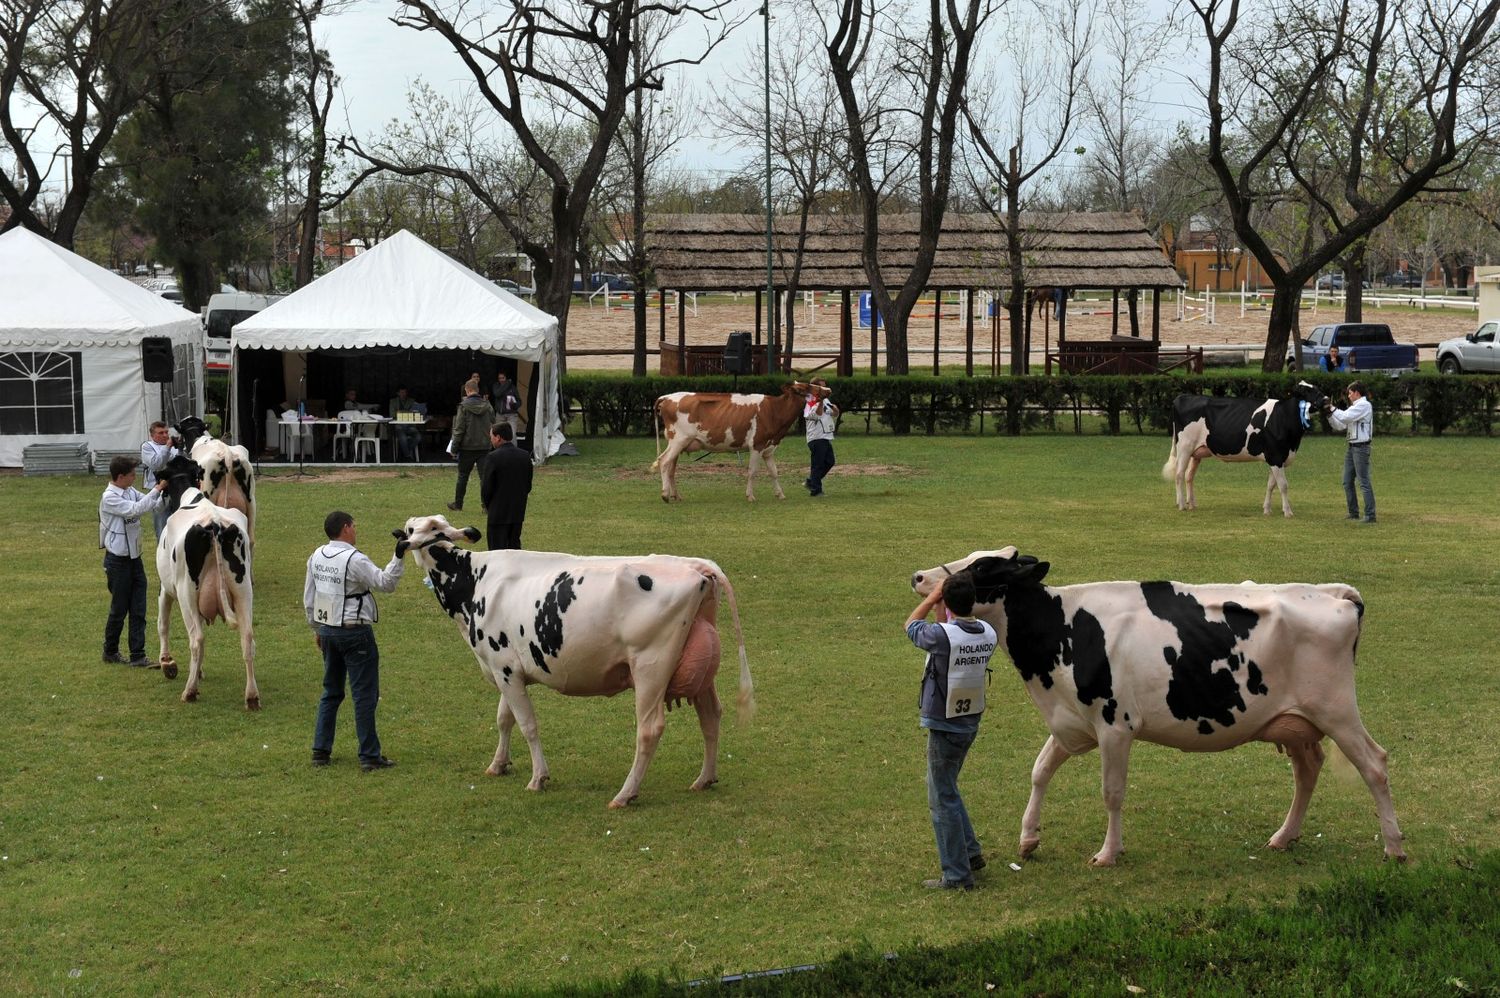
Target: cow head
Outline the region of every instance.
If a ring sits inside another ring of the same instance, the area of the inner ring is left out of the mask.
[[[828,398],[831,394],[831,390],[827,386],[810,384],[806,382],[795,381],[783,389],[784,394],[789,392],[802,397],[812,395],[820,400]]]
[[[198,488],[204,471],[198,463],[180,452],[164,465],[158,474],[158,478],[167,481],[168,510],[169,514],[179,508],[184,494],[190,489]]]
[[[1007,587],[1024,585],[1040,585],[1049,570],[1049,563],[1039,561],[1034,557],[1019,554],[1013,545],[999,550],[974,552],[964,558],[912,574],[911,587],[921,596],[929,595],[942,580],[967,568],[975,579],[977,603],[993,603],[1002,597]]]
[[[180,449],[187,453],[191,452],[196,441],[207,434],[207,427],[203,420],[195,416],[188,416],[182,420],[173,428],[181,442]]]
[[[1315,386],[1305,381],[1299,381],[1292,390],[1291,394],[1293,399],[1297,401],[1298,415],[1301,425],[1305,428],[1311,425],[1312,415],[1315,411],[1325,411],[1331,406],[1328,396]]]
[[[452,525],[441,515],[409,518],[403,528],[391,531],[397,542],[396,554],[401,557],[409,550],[416,554],[435,544],[446,543],[451,546],[464,541],[471,543],[478,542],[482,535],[477,528],[469,527],[460,529]]]

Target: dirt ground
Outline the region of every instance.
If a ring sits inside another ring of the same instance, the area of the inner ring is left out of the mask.
[[[1207,324],[1198,310],[1179,321],[1174,297],[1164,294],[1161,309],[1161,339],[1165,344],[1192,346],[1238,346],[1250,349],[1250,362],[1258,362],[1268,320],[1264,305],[1241,316],[1238,295],[1219,300],[1214,323]],[[630,369],[634,319],[628,306],[606,308],[597,300],[592,305],[576,302],[570,312],[568,333],[569,369]],[[1472,331],[1477,323],[1473,309],[1433,309],[1425,312],[1402,308],[1376,308],[1366,303],[1365,321],[1390,323],[1398,341],[1434,345],[1440,340]],[[730,331],[755,329],[754,294],[744,294],[739,301],[700,304],[695,315],[690,304],[685,326],[688,345],[723,345]],[[817,308],[800,307],[794,345],[797,351],[836,351],[839,325],[836,296],[820,296]],[[1105,339],[1111,332],[1110,301],[1070,300],[1067,323],[1069,339]],[[930,363],[933,338],[932,304],[919,304],[909,330],[911,364],[915,371]],[[955,305],[946,305],[940,328],[943,364],[963,363],[964,325]],[[1325,299],[1315,311],[1305,303],[1301,319],[1301,329],[1342,319],[1342,305],[1334,309]],[[856,369],[869,368],[870,330],[856,326],[854,332]],[[976,364],[989,356],[990,338],[988,322],[975,318]],[[647,336],[650,349],[659,346],[659,312],[654,305],[648,311]],[[1033,320],[1034,361],[1040,361],[1044,329],[1040,317]],[[677,313],[673,307],[667,313],[667,344],[674,348],[677,341]],[[1145,300],[1141,312],[1142,336],[1150,337],[1150,299]],[[618,356],[577,356],[577,350],[619,350]],[[1044,332],[1049,342],[1056,342],[1056,321]],[[1120,329],[1128,334],[1128,316],[1121,310]],[[1420,351],[1423,361],[1433,360],[1433,349]],[[1008,353],[1002,341],[1001,364],[1008,364]],[[650,357],[650,370],[657,371],[657,357]]]

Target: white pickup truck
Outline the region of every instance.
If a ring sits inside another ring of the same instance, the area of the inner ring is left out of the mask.
[[[1497,345],[1497,334],[1500,330],[1500,322],[1490,321],[1481,324],[1477,330],[1466,335],[1440,342],[1437,349],[1437,362],[1439,370],[1444,374],[1473,373],[1478,372],[1493,373],[1500,372],[1500,349]]]

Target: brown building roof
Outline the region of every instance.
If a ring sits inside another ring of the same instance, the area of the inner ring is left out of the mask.
[[[1022,217],[1028,287],[1161,288],[1180,286],[1181,280],[1170,261],[1138,216],[1132,213],[1030,213]],[[646,251],[661,288],[689,291],[751,290],[766,285],[765,216],[730,214],[654,215],[647,222]],[[1004,233],[1000,221],[989,215],[947,215],[928,287],[946,289],[1008,287]],[[868,286],[862,263],[862,230],[860,220],[846,216],[816,216],[811,219],[799,284],[807,290],[835,290]],[[914,214],[882,216],[879,247],[886,283],[893,286],[904,282],[917,249],[919,218]],[[773,268],[778,286],[789,282],[797,223],[794,215],[774,218]]]

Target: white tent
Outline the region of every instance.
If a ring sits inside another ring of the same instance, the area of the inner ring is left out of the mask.
[[[202,326],[194,314],[27,230],[17,228],[0,235],[0,467],[21,466],[24,447],[33,443],[85,443],[94,451],[136,451],[147,437],[149,422],[202,412]],[[169,384],[147,383],[143,377],[142,340],[161,336],[172,342],[175,380]]]
[[[234,355],[231,390],[238,413],[258,417],[258,410],[280,399],[295,401],[305,394],[298,387],[305,375],[306,354],[331,350],[342,356],[372,348],[473,352],[525,361],[516,378],[528,419],[528,438],[536,463],[556,453],[564,440],[558,406],[557,320],[465,267],[404,229],[291,295],[236,325],[231,336]],[[283,352],[282,383],[264,388],[254,408],[240,404],[241,393],[249,390],[241,369],[251,349]],[[448,395],[432,408],[433,413],[457,403],[459,383],[443,384]],[[420,378],[424,359],[419,354],[408,359],[411,378]]]

